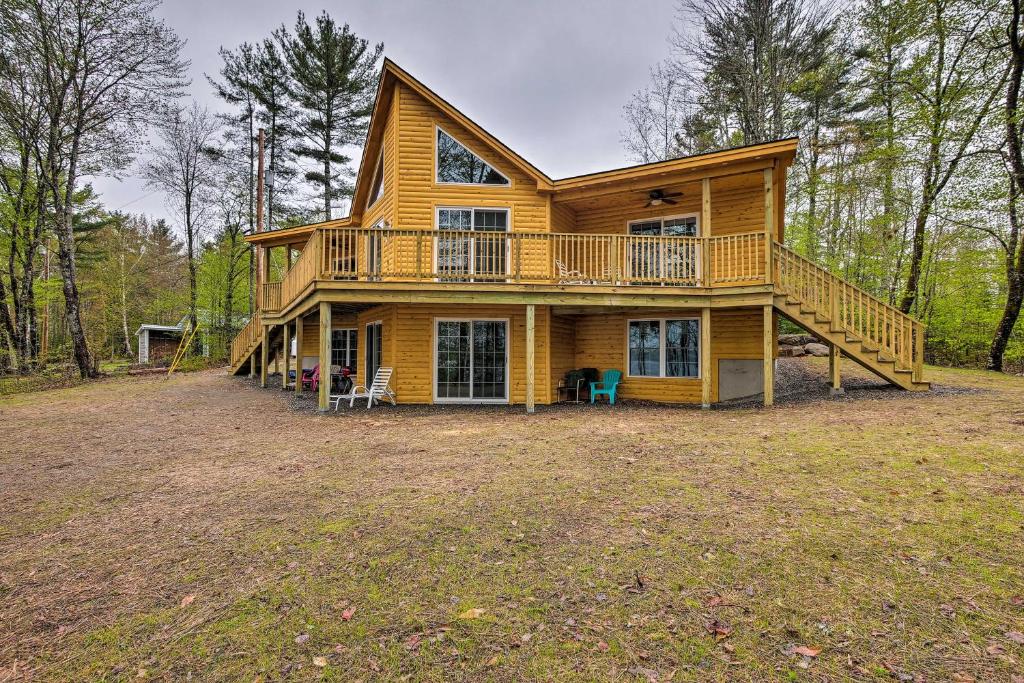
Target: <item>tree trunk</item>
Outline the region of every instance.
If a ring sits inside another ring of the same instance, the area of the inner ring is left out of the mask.
[[[55,215],[54,230],[58,241],[59,263],[63,282],[62,286],[65,299],[65,318],[72,341],[74,358],[82,378],[91,378],[98,374],[89,352],[87,340],[81,317],[80,297],[77,285],[77,275],[73,229],[73,201],[77,170],[77,158],[79,151],[81,132],[76,129],[74,133],[63,190],[61,189],[59,175],[53,167],[54,159],[50,159],[50,176],[48,180],[53,194]],[[57,145],[52,145],[51,150],[55,149]]]
[[[1022,150],[1018,120],[1019,93],[1024,73],[1024,47],[1021,43],[1019,33],[1021,14],[1020,0],[1013,0],[1011,20],[1007,31],[1011,59],[1005,107],[1008,156],[1010,180],[1008,216],[1010,225],[1010,232],[1006,247],[1007,298],[1002,316],[994,334],[986,367],[990,370],[1002,371],[1005,352],[1009,339],[1019,317],[1024,296],[1024,247],[1021,243],[1016,199],[1024,189],[1024,154]]]

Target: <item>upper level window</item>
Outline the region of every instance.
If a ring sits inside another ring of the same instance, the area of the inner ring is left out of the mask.
[[[698,236],[698,215],[691,215],[668,217],[658,217],[629,222],[629,233],[636,235],[657,235],[681,237],[686,236]]]
[[[383,177],[384,169],[383,150],[377,162],[367,206],[371,206],[379,200],[383,193]]]
[[[437,167],[436,180],[440,183],[475,184],[510,186],[510,180],[459,142],[439,128],[437,128]]]

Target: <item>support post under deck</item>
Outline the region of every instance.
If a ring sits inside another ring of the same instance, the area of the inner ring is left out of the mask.
[[[771,407],[774,402],[774,319],[773,305],[765,305],[763,309],[763,399],[764,407]]]
[[[267,383],[269,359],[269,354],[270,326],[263,326],[263,338],[260,347],[261,364],[260,371],[260,388],[267,388]]]
[[[533,413],[535,410],[535,305],[531,304],[526,306],[526,408],[528,413]]]
[[[301,394],[303,390],[302,383],[303,361],[303,348],[304,320],[301,315],[295,319],[296,353],[296,375],[295,394]]]
[[[701,404],[703,409],[710,409],[712,399],[712,370],[711,347],[711,311],[709,307],[704,307],[701,311],[700,334],[700,362],[701,384]]]
[[[829,367],[830,389],[830,395],[833,396],[844,394],[844,390],[841,384],[841,375],[840,368],[841,352],[838,346],[832,343],[829,347]]]
[[[320,371],[318,393],[318,410],[325,413],[329,407],[331,380],[331,343],[332,311],[330,302],[319,302],[319,365]]]

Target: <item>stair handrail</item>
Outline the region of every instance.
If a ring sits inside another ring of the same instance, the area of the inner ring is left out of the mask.
[[[796,297],[802,305],[810,306],[818,316],[828,320],[833,327],[859,338],[865,345],[887,355],[899,369],[912,371],[912,381],[923,382],[924,339],[926,326],[918,320],[804,257],[779,242],[774,242],[775,287],[781,293]]]
[[[247,353],[251,350],[256,340],[262,333],[262,325],[260,316],[260,312],[256,310],[242,329],[236,336],[232,342],[231,349],[231,367],[236,368],[239,363],[244,359]]]

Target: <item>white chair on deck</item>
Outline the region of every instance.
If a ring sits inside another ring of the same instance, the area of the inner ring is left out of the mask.
[[[367,398],[367,410],[376,402],[382,399],[388,400],[392,405],[396,405],[396,399],[395,395],[389,386],[390,378],[394,370],[389,367],[379,367],[371,384],[368,388],[363,385],[356,385],[346,397],[350,398],[350,407],[353,407],[356,399]]]
[[[554,263],[558,271],[559,284],[591,284],[591,281],[586,279],[580,271],[569,269],[564,262],[556,258]]]

